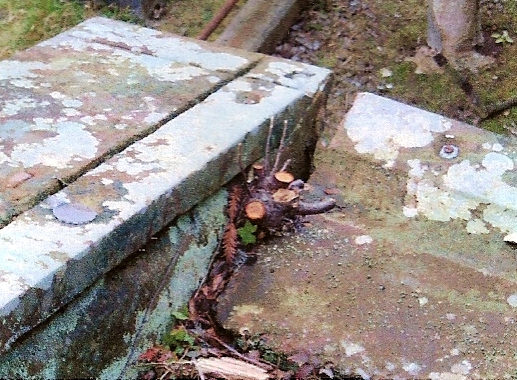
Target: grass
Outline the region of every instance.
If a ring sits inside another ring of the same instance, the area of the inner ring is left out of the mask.
[[[352,7],[337,0],[329,0],[328,14],[323,17],[313,16],[305,30],[306,35],[325,41],[338,30],[341,37],[331,43],[324,43],[319,51],[312,56],[312,62],[332,69],[336,75],[335,87],[342,86],[345,92],[367,91],[375,92],[424,109],[473,124],[494,132],[508,134],[510,126],[517,133],[517,108],[509,109],[481,120],[480,106],[490,108],[517,95],[516,85],[517,59],[517,1],[504,1],[504,7],[483,8],[481,14],[482,26],[487,44],[485,54],[497,55],[496,63],[475,73],[467,71],[459,73],[446,72],[442,74],[415,74],[415,64],[407,62],[406,58],[412,57],[420,46],[426,45],[427,27],[427,8],[418,0],[364,0],[351,12]],[[459,74],[470,82],[472,89],[469,95],[462,89]],[[503,43],[497,43],[492,35],[506,30],[509,34]],[[380,73],[383,68],[393,71],[393,76],[383,77]],[[477,96],[479,103],[472,102]],[[343,108],[339,102],[336,107]]]
[[[0,0],[0,59],[6,58],[19,50],[27,48],[42,40],[47,39],[75,25],[84,19],[87,10],[85,6],[73,1],[51,0]]]
[[[226,0],[205,0],[201,1],[183,0],[174,0],[171,4],[169,14],[165,16],[166,20],[157,27],[162,31],[169,32],[194,38],[201,32],[206,25],[224,4]],[[228,16],[222,23],[218,29],[208,40],[212,40],[216,38],[219,31],[223,29],[228,23],[232,16]],[[235,14],[246,2],[245,0],[239,0],[233,9],[231,14]]]
[[[142,23],[130,10],[108,5],[101,7],[96,6],[93,1],[65,0],[0,0],[0,59],[4,59],[19,51],[30,47],[39,42],[50,38],[76,25],[87,18],[99,15],[135,23]]]
[[[135,23],[142,23],[142,21],[133,15],[131,11],[111,5],[101,7],[94,5],[94,0],[0,0],[0,59],[4,59],[19,51],[34,45],[76,25],[85,19],[98,15]],[[226,0],[206,0],[202,1],[180,0],[175,0],[163,23],[159,23],[155,26],[160,30],[192,37],[196,37],[203,28],[224,3]],[[240,0],[232,12],[236,12],[246,1]],[[223,21],[223,26],[228,23],[229,17]],[[213,39],[218,34],[214,32]]]

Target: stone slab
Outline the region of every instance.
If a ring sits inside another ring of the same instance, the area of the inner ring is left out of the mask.
[[[216,89],[250,68],[260,59],[259,55],[214,47],[210,45],[121,22],[100,18],[93,18],[66,32],[15,55],[11,59],[0,62],[0,224],[5,225],[14,216],[34,205],[44,197],[77,178],[87,170],[96,166],[107,157],[122,150],[137,139],[150,133],[159,126],[203,99]]]
[[[224,325],[237,331],[245,329],[264,338],[273,347],[295,355],[300,364],[315,365],[332,362],[334,374],[371,379],[499,379],[515,377],[517,334],[515,313],[517,306],[517,261],[515,245],[506,241],[513,236],[515,225],[515,163],[517,147],[514,140],[371,94],[363,93],[358,96],[331,143],[327,147],[320,146],[316,155],[316,170],[311,179],[312,191],[305,196],[319,198],[331,192],[341,207],[328,214],[309,217],[306,228],[270,242],[258,249],[259,259],[255,265],[244,267],[232,283],[220,305],[219,316]],[[443,158],[443,145],[453,145],[459,148],[457,157]]]
[[[296,21],[304,8],[310,3],[306,0],[249,0],[243,6],[238,13],[231,21],[215,42],[225,46],[229,46],[246,50],[270,54],[274,52],[276,46],[283,40],[289,29]]]
[[[217,247],[221,232],[226,223],[225,210],[227,199],[226,191],[222,190],[208,198],[187,213],[179,217],[169,226],[151,238],[147,245],[127,259],[124,263],[103,276],[55,315],[44,322],[18,341],[15,346],[0,356],[0,379],[82,379],[91,378],[111,380],[116,379],[137,379],[140,368],[133,365],[140,354],[153,345],[170,329],[172,312],[182,310],[206,274],[213,254]]]
[[[47,45],[63,51],[60,63],[80,62],[90,57],[102,67],[103,59],[119,61],[123,68],[139,60],[146,62],[139,69],[168,77],[172,82],[167,82],[173,97],[181,98],[182,90],[186,91],[184,104],[163,101],[163,109],[145,101],[144,90],[153,93],[153,78],[145,77],[145,87],[127,97],[130,103],[138,99],[143,110],[137,110],[126,120],[123,115],[133,112],[127,109],[106,121],[101,116],[112,111],[94,109],[94,119],[110,128],[106,138],[124,134],[113,123],[132,123],[126,128],[135,132],[123,142],[103,142],[110,153],[93,169],[86,163],[96,161],[101,139],[95,131],[96,121],[91,126],[87,120],[65,121],[61,132],[47,135],[47,130],[54,128],[54,121],[43,121],[41,127],[48,144],[35,142],[38,131],[37,121],[28,121],[27,132],[18,137],[33,141],[23,146],[29,157],[34,154],[36,164],[57,175],[72,166],[78,171],[65,188],[39,202],[0,230],[0,313],[2,320],[0,331],[1,352],[6,350],[23,335],[35,328],[141,247],[155,234],[176,218],[216,191],[241,170],[238,164],[248,165],[262,156],[271,116],[276,118],[273,144],[278,144],[284,118],[289,121],[289,135],[300,129],[306,136],[297,137],[300,151],[310,150],[303,141],[313,139],[313,117],[321,102],[330,74],[328,70],[275,58],[237,53],[231,49],[212,50],[193,41],[162,35],[158,32],[104,19],[94,19],[27,52],[28,61],[40,65],[48,52]],[[63,223],[54,217],[53,210],[59,204],[85,206],[97,213],[93,222],[77,225]],[[77,103],[68,103],[85,92],[71,86],[73,94],[62,89],[52,109],[60,116],[59,108],[92,107]],[[24,69],[21,78],[28,78],[28,87],[35,89],[34,81],[59,81],[60,75],[48,77]],[[5,158],[17,170],[26,171],[24,164],[12,159],[12,150],[7,143]],[[119,68],[124,97],[133,72]],[[86,155],[78,154],[70,146],[80,149],[83,133],[92,151]],[[202,89],[195,98],[187,83]],[[107,49],[113,55],[96,55],[96,49]],[[55,91],[39,83],[38,91]],[[142,121],[149,126],[143,133],[138,127]],[[101,107],[112,106],[108,96]],[[306,158],[301,153],[295,161],[305,162]],[[24,86],[12,85],[23,94]],[[11,193],[3,191],[1,196],[7,199]],[[22,108],[23,113],[30,119],[30,112]],[[174,87],[177,80],[187,82]],[[107,72],[102,69],[99,81]],[[199,76],[200,84],[191,81]],[[32,177],[22,183],[32,183]],[[181,69],[190,62],[187,70]],[[78,71],[81,78],[85,71]],[[19,141],[8,134],[12,141]]]

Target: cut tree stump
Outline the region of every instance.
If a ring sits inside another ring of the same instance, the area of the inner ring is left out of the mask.
[[[254,221],[261,220],[266,214],[266,207],[262,201],[258,200],[252,200],[246,205],[245,210],[246,215],[249,219]]]

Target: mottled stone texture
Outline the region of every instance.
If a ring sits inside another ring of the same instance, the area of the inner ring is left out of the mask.
[[[233,79],[258,61],[259,55],[244,52],[236,54],[156,31],[96,17],[74,28],[0,63],[0,225],[8,223],[13,217],[38,203],[41,199],[58,190],[62,184],[71,182],[109,156],[122,150],[136,140],[156,130],[159,126],[203,99],[224,83]]]
[[[123,372],[128,376],[135,371],[129,366],[142,350],[151,345],[166,329],[171,320],[171,312],[184,306],[206,273],[209,262],[218,242],[221,230],[225,223],[224,209],[226,204],[226,191],[221,191],[190,212],[178,218],[172,225],[154,237],[147,246],[128,258],[119,266],[100,278],[91,286],[50,319],[34,329],[13,346],[0,360],[0,378],[27,378],[33,376],[50,379],[100,377],[116,380]]]
[[[96,18],[0,63],[0,219],[4,225],[0,232],[0,363],[26,363],[3,365],[7,377],[15,369],[22,374],[58,377],[81,374],[96,376],[109,365],[108,360],[126,360],[123,351],[133,345],[135,311],[143,312],[151,300],[152,291],[126,290],[137,284],[162,280],[155,272],[166,262],[149,263],[144,275],[131,274],[133,254],[166,227],[175,229],[174,221],[219,190],[241,170],[240,164],[246,166],[263,156],[270,118],[275,117],[272,145],[278,145],[284,119],[288,121],[287,140],[294,167],[307,175],[315,140],[315,116],[324,98],[330,74],[326,69],[227,48],[214,48],[210,45],[107,19]],[[54,217],[53,208],[64,203],[86,207],[97,215],[93,221],[81,225],[66,224]],[[121,330],[107,320],[95,333],[91,331],[110,306],[126,315],[127,329],[124,342],[105,332],[112,330],[120,338]],[[196,243],[165,246],[159,255],[185,255]],[[71,346],[75,359],[73,368],[58,360]],[[200,212],[189,221],[193,231],[207,216]],[[27,354],[35,346],[43,347],[37,359]],[[186,290],[175,284],[170,292],[178,291],[184,303]],[[91,341],[81,335],[81,328],[91,333]],[[218,231],[220,222],[214,222],[209,229]],[[113,354],[104,349],[113,342]],[[92,346],[99,356],[91,360]],[[104,297],[113,303],[103,307]],[[109,279],[117,273],[118,282]],[[135,302],[118,301],[125,297]]]
[[[430,379],[435,380],[516,379],[517,357],[514,349],[517,345],[517,258],[513,239],[517,239],[517,147],[512,139],[372,94],[360,93],[331,142],[316,152],[316,169],[310,177],[311,196],[318,197],[331,192],[341,206],[329,213],[310,217],[308,227],[259,247],[256,265],[245,267],[231,280],[229,289],[219,302],[219,317],[226,327],[239,331],[244,328],[268,341],[270,345],[308,363],[332,363],[334,374],[367,379]],[[443,155],[445,145],[458,148],[457,155]]]

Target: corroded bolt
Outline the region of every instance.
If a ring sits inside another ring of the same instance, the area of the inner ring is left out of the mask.
[[[459,149],[456,145],[452,144],[446,144],[441,147],[439,154],[441,158],[450,159],[456,158],[459,154]]]
[[[447,145],[443,146],[443,151],[448,154],[450,154],[454,152],[454,147],[450,145]]]

